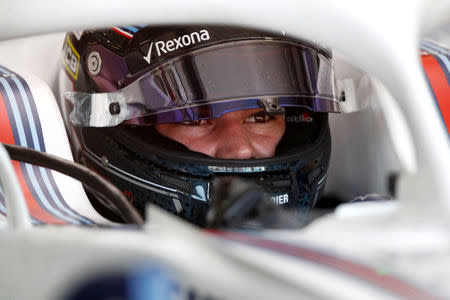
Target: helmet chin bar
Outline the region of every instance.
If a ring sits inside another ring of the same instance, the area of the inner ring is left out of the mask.
[[[301,219],[307,217],[309,209],[314,206],[325,183],[331,143],[326,115],[314,115],[314,123],[301,123],[291,122],[287,124],[288,128],[285,149],[279,149],[275,157],[257,160],[241,160],[208,158],[199,153],[194,153],[180,144],[161,135],[152,127],[119,126],[115,128],[79,128],[81,136],[85,157],[101,175],[107,178],[122,190],[134,196],[133,205],[144,215],[146,203],[153,203],[197,225],[205,226],[206,215],[211,206],[210,199],[216,193],[211,183],[216,179],[228,177],[238,177],[261,187],[269,200],[281,208],[294,212]],[[301,128],[315,126],[315,135]],[[108,158],[108,166],[102,164],[102,155]],[[288,116],[291,108],[286,108]]]

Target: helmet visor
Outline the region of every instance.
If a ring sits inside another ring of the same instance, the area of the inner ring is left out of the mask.
[[[300,107],[319,112],[340,112],[339,100],[335,93],[334,75],[330,59],[314,49],[290,42],[271,40],[250,40],[224,43],[203,48],[175,58],[150,70],[134,82],[115,92],[105,93],[96,93],[68,92],[64,96],[75,105],[70,117],[74,125],[98,127],[116,126],[126,120],[135,120],[134,124],[153,124],[192,121],[216,118],[230,111],[262,107],[270,112],[271,106],[275,110],[284,107]]]

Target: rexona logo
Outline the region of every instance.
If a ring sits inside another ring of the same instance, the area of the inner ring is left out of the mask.
[[[67,37],[63,50],[63,62],[69,74],[77,81],[77,77],[79,68],[80,56],[78,52],[75,49],[69,38],[70,37]]]
[[[280,205],[288,203],[289,199],[288,194],[283,194],[281,195],[277,195],[269,198],[275,203],[275,204]]]
[[[208,30],[203,29],[198,32],[194,32],[166,41],[161,41],[151,42],[149,48],[147,55],[142,57],[150,64],[151,63],[151,59],[153,47],[156,49],[156,53],[158,57],[162,55],[176,50],[182,48],[209,40],[210,40],[210,36]]]

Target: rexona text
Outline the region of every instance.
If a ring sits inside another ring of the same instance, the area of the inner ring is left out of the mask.
[[[153,45],[156,49],[157,55],[160,56],[163,54],[174,51],[181,48],[199,43],[205,41],[210,40],[210,36],[208,30],[203,29],[198,32],[193,32],[167,41],[163,41],[151,42],[147,55],[143,57],[150,65],[151,56]]]

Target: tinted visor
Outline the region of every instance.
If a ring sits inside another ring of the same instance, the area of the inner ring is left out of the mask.
[[[74,109],[71,114],[71,120],[75,125],[100,127],[117,125],[126,120],[139,124],[148,124],[167,123],[216,118],[230,111],[262,107],[267,109],[270,105],[282,107],[301,107],[320,112],[340,112],[339,101],[335,94],[334,77],[330,59],[314,49],[290,42],[269,40],[252,40],[226,43],[207,47],[173,59],[149,71],[137,80],[120,90],[110,93],[98,93],[94,94],[74,92],[65,93],[66,98],[74,103]]]

